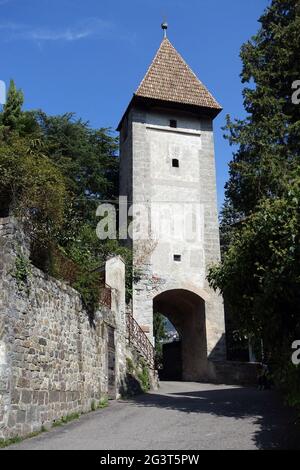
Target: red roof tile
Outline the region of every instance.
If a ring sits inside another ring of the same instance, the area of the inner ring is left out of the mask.
[[[164,38],[156,55],[138,89],[135,94],[135,96],[171,102],[221,110],[222,108],[206,88],[196,76],[167,38]]]

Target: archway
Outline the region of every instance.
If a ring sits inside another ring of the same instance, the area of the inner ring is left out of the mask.
[[[200,380],[205,377],[207,368],[207,346],[205,316],[205,304],[204,300],[193,292],[183,289],[175,289],[162,292],[153,299],[153,311],[161,313],[171,321],[180,335],[181,341],[181,346],[180,357],[177,350],[175,355],[177,361],[181,359],[182,379],[188,381]],[[164,371],[166,376],[168,371]]]
[[[155,362],[159,377],[160,380],[168,380],[177,381],[182,379],[182,370],[181,347],[181,337],[174,324],[165,316],[159,312],[153,312],[153,329],[155,345]]]

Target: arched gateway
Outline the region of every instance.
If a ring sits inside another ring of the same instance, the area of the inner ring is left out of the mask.
[[[167,38],[165,36],[149,69],[132,99],[119,125],[120,137],[120,195],[126,197],[133,217],[139,219],[132,226],[132,244],[134,256],[139,268],[139,275],[135,278],[133,288],[133,316],[153,342],[153,312],[158,311],[169,318],[182,335],[182,372],[184,380],[203,380],[209,378],[207,360],[225,360],[224,327],[224,312],[222,298],[210,288],[206,278],[209,267],[220,260],[220,251],[217,212],[213,129],[213,120],[222,109],[206,88],[197,78]]]
[[[165,291],[155,297],[153,301],[153,309],[154,313],[160,313],[169,319],[176,329],[180,336],[179,350],[176,357],[177,361],[181,364],[176,364],[177,370],[180,369],[180,375],[183,380],[197,380],[207,372],[207,345],[206,332],[205,309],[205,304],[204,300],[193,292],[182,289],[176,289]]]

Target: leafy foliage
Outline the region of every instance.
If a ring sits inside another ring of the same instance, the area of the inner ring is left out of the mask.
[[[219,288],[224,295],[231,311],[246,334],[250,332],[256,336],[263,338],[266,345],[270,348],[275,344],[279,348],[287,338],[294,341],[296,333],[300,334],[300,318],[299,314],[300,294],[300,268],[299,264],[300,248],[300,213],[299,209],[300,193],[300,178],[291,187],[286,197],[263,200],[256,212],[250,215],[233,237],[229,248],[224,258],[222,265],[210,269],[209,280],[214,288]]]
[[[98,205],[104,199],[111,199],[117,194],[118,172],[118,160],[116,156],[117,146],[117,139],[111,136],[109,129],[102,129],[94,130],[87,124],[70,113],[60,116],[48,116],[42,112],[37,112],[36,116],[45,146],[46,155],[55,163],[65,177],[68,189],[74,197],[73,208],[79,220],[95,225],[95,212]]]
[[[133,360],[131,358],[127,357],[126,360],[126,369],[129,374],[133,374],[135,369],[134,367]]]
[[[8,91],[7,102],[4,106],[2,115],[1,124],[11,130],[13,130],[17,128],[21,117],[24,98],[23,92],[21,90],[17,90],[15,84],[11,79],[10,84]]]
[[[140,383],[143,392],[145,392],[149,391],[151,386],[150,379],[150,374],[149,369],[147,365],[143,359],[141,359],[139,364],[140,370],[137,375],[137,377]]]
[[[27,294],[28,292],[28,283],[31,272],[31,264],[28,258],[24,256],[22,252],[20,250],[16,258],[15,264],[15,268],[12,274],[12,275],[15,279],[17,284],[20,291],[26,290]]]
[[[239,146],[230,165],[230,177],[226,187],[226,200],[222,214],[222,263],[210,269],[209,278],[210,284],[224,294],[226,304],[241,337],[245,336],[258,340],[262,338],[266,352],[270,352],[274,366],[274,375],[280,385],[285,381],[290,404],[300,404],[300,371],[291,362],[291,343],[300,337],[299,293],[300,283],[299,257],[300,253],[300,179],[299,174],[300,144],[300,107],[292,103],[292,83],[300,78],[299,58],[300,52],[300,18],[299,3],[295,0],[272,0],[271,4],[260,19],[261,27],[258,33],[241,48],[241,57],[243,62],[242,81],[247,85],[244,90],[244,104],[247,115],[245,119],[232,121],[228,116],[226,130],[230,144]]]
[[[48,158],[43,155],[39,148],[35,148],[31,139],[22,138],[16,135],[12,135],[7,141],[0,142],[0,183],[1,189],[0,208],[2,213],[6,213],[9,209],[23,219],[25,218],[27,222],[35,232],[35,236],[44,239],[53,234],[61,225],[63,221],[65,204],[67,196],[64,178],[59,171]]]
[[[3,111],[0,115],[0,134],[1,138],[5,138],[14,132],[18,132],[20,135],[24,136],[29,134],[33,134],[37,128],[37,124],[32,113],[22,111],[22,107],[24,102],[24,96],[22,91],[17,89],[13,80],[11,80],[7,96],[7,101],[3,108]]]
[[[96,235],[96,208],[103,200],[114,199],[117,192],[118,173],[117,140],[108,129],[94,129],[71,113],[60,116],[48,116],[42,111],[23,112],[22,108],[24,97],[22,91],[18,90],[12,80],[9,90],[7,102],[0,116],[0,217],[12,214],[21,219],[31,238],[31,261],[38,267],[51,275],[68,282],[81,293],[83,301],[91,316],[99,304],[100,287],[103,282],[98,268],[104,265],[107,258],[113,255],[121,255],[126,262],[127,268],[126,284],[127,288],[127,301],[130,301],[133,272],[131,249],[120,246],[116,240],[100,241]]]
[[[260,19],[261,28],[256,36],[242,46],[241,53],[243,68],[241,76],[242,82],[248,84],[244,89],[244,106],[248,116],[243,120],[237,120],[233,122],[227,117],[227,137],[231,145],[239,146],[230,165],[230,177],[226,187],[227,198],[235,212],[246,214],[252,212],[263,197],[275,197],[283,194],[288,183],[290,173],[298,167],[300,155],[299,149],[300,133],[300,107],[292,104],[292,83],[299,78],[300,71],[299,67],[300,45],[299,39],[300,27],[299,3],[295,0],[273,0],[271,5]]]
[[[166,319],[163,315],[159,313],[155,313],[153,319],[153,325],[155,341],[155,358],[157,363],[160,364],[162,363],[163,347],[162,341],[166,338]]]

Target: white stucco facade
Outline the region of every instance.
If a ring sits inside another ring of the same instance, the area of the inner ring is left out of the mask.
[[[133,226],[133,238],[132,245],[142,272],[133,289],[133,313],[136,319],[153,341],[153,301],[157,295],[168,290],[181,289],[195,293],[205,301],[205,315],[207,350],[207,356],[213,359],[225,359],[225,338],[223,299],[209,287],[206,277],[210,265],[220,261],[220,246],[217,207],[214,141],[212,119],[191,113],[168,109],[137,109],[133,107],[129,112],[121,130],[121,164],[120,193],[136,206],[143,220],[148,220],[149,230],[152,241],[140,240],[140,224]],[[177,121],[177,128],[170,127],[170,120]],[[178,167],[172,167],[173,158],[178,160]],[[170,226],[178,230],[170,231]]]

